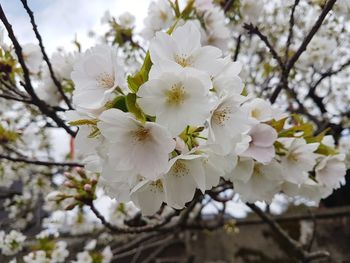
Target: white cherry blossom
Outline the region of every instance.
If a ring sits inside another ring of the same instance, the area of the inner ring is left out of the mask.
[[[78,109],[81,109],[89,112],[101,109],[113,96],[113,92],[118,86],[123,87],[125,83],[124,76],[124,72],[120,64],[119,64],[115,49],[105,45],[100,45],[86,51],[74,66],[74,70],[71,75],[73,82],[74,80],[75,87],[73,95],[73,102]]]
[[[248,135],[250,138],[249,146],[247,150],[240,154],[241,156],[250,157],[254,159],[259,162],[266,163],[270,162],[275,156],[275,152],[274,143],[277,139],[278,135],[275,129],[270,126],[266,124],[261,123],[254,126],[249,130]]]
[[[152,79],[142,85],[137,94],[140,97],[137,102],[145,113],[152,116],[156,116],[156,122],[168,128],[174,137],[183,131],[187,125],[203,125],[205,121],[209,116],[211,108],[210,100],[209,96],[210,82],[206,82],[206,84],[195,75],[193,71],[183,70],[181,74],[169,73],[164,73],[157,79]]]
[[[163,127],[155,123],[147,122],[143,124],[135,120],[130,113],[125,113],[117,109],[110,109],[100,114],[98,126],[102,134],[108,141],[108,154],[110,162],[116,168],[122,170],[127,170],[134,169],[134,173],[139,173],[143,176],[149,179],[157,179],[161,173],[165,172],[168,166],[168,154],[174,150],[175,146],[175,142],[167,130]]]
[[[298,184],[304,183],[308,179],[309,173],[313,169],[316,164],[316,160],[318,155],[313,152],[319,147],[319,143],[311,143],[307,144],[303,138],[282,138],[278,140],[284,144],[287,149],[286,155],[280,157],[281,159],[281,163],[284,172],[283,175],[286,180],[293,183]]]
[[[346,173],[346,169],[344,161],[346,155],[342,154],[338,154],[336,155],[323,157],[319,163],[317,165],[315,169],[315,177],[318,182],[323,185],[328,187],[335,188],[339,188],[342,181],[343,183],[344,181],[344,176]]]
[[[150,54],[152,62],[160,67],[164,71],[172,72],[181,70],[183,68],[189,67],[206,72],[211,75],[214,72],[216,72],[219,62],[218,58],[222,56],[221,50],[212,46],[201,46],[200,32],[194,22],[189,21],[175,29],[171,36],[164,32],[157,32],[155,37],[152,40],[150,44]]]

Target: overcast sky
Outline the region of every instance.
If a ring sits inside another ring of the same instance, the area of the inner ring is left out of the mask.
[[[87,33],[90,29],[98,32],[103,29],[100,20],[106,10],[109,10],[112,16],[117,16],[127,11],[136,16],[137,29],[142,28],[143,20],[147,13],[147,8],[149,4],[150,0],[28,0],[28,5],[34,12],[37,23],[45,45],[50,53],[58,47],[64,47],[67,49],[73,49],[72,42],[76,34],[84,49],[92,44],[92,40],[88,38]],[[35,42],[34,34],[29,23],[29,18],[22,6],[20,0],[0,0],[0,2],[7,15],[10,22],[13,26],[17,37],[22,43]]]

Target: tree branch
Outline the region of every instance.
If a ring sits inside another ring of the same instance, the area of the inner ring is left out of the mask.
[[[44,59],[48,67],[50,74],[50,75],[60,94],[65,102],[69,108],[70,109],[72,110],[73,108],[71,105],[70,101],[65,94],[60,83],[55,76],[51,63],[46,53],[43,43],[42,38],[38,30],[38,28],[36,24],[33,11],[30,9],[27,3],[27,0],[21,0],[22,3],[30,18],[30,21],[32,25],[35,35],[39,43],[40,48]]]
[[[247,30],[250,35],[256,34],[264,43],[269,50],[274,59],[277,61],[281,69],[283,70],[285,66],[277,52],[271,44],[268,39],[265,35],[261,33],[258,27],[253,25],[254,24],[246,24],[246,22],[243,26],[243,28]]]
[[[77,167],[84,167],[84,165],[79,163],[69,162],[56,162],[46,161],[36,160],[32,160],[25,158],[16,158],[9,156],[1,154],[0,155],[0,159],[5,159],[12,162],[19,162],[36,165],[45,166],[58,166]]]
[[[308,45],[321,26],[324,20],[329,12],[333,7],[336,1],[337,0],[329,0],[325,5],[320,15],[308,34],[306,36],[300,46],[297,50],[296,52],[290,60],[286,67],[288,74],[301,55],[306,49]]]
[[[328,258],[330,255],[328,252],[324,251],[308,252],[304,250],[301,244],[290,237],[285,230],[282,229],[278,223],[276,223],[271,216],[265,213],[258,207],[254,204],[247,203],[246,205],[259,216],[262,220],[266,222],[275,233],[279,235],[282,240],[284,240],[291,250],[296,258],[297,258],[303,262],[311,262],[312,260],[324,258]]]
[[[287,63],[289,55],[289,50],[293,37],[293,31],[295,22],[294,19],[295,10],[300,1],[301,0],[295,0],[294,4],[291,10],[290,20],[289,21],[289,32],[286,44],[285,55],[285,60]]]

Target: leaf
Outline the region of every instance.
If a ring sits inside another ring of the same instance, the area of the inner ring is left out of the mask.
[[[129,89],[134,93],[136,93],[141,85],[147,81],[148,79],[148,75],[152,65],[152,61],[151,60],[149,51],[148,51],[145,58],[144,62],[140,70],[133,76],[128,76],[127,80]]]
[[[146,117],[138,105],[137,106],[136,99],[136,94],[132,93],[129,93],[126,97],[126,105],[129,112],[133,113],[136,118],[142,122],[144,122],[146,121]]]
[[[20,136],[17,132],[16,134],[16,132],[5,129],[4,127],[0,125],[0,142],[3,143],[14,142],[21,137]]]
[[[268,123],[278,132],[278,133],[282,131],[284,127],[285,123],[288,118],[289,117],[284,117],[286,118],[283,118],[277,121],[273,119],[273,120]]]
[[[316,136],[311,136],[313,137],[306,138],[306,141],[309,143],[320,142],[322,141],[324,137],[330,129],[331,128],[327,128]]]
[[[107,109],[114,108],[120,109],[120,110],[124,112],[128,112],[128,110],[126,104],[126,96],[117,96],[113,101],[109,102],[106,106]]]
[[[318,148],[315,152],[316,153],[317,153],[328,156],[330,155],[334,155],[338,153],[338,151],[334,148],[326,145],[322,143],[321,142]]]

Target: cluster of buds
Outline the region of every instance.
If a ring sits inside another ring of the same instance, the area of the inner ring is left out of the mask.
[[[85,204],[90,204],[96,197],[95,193],[97,181],[96,177],[87,176],[86,172],[82,168],[77,168],[71,173],[65,172],[66,181],[64,183],[64,187],[68,188],[73,190],[69,193],[61,191],[55,191],[50,193],[47,197],[47,201],[53,201],[59,203],[64,201],[68,203],[64,206],[65,210],[71,210],[77,206],[81,206]]]

